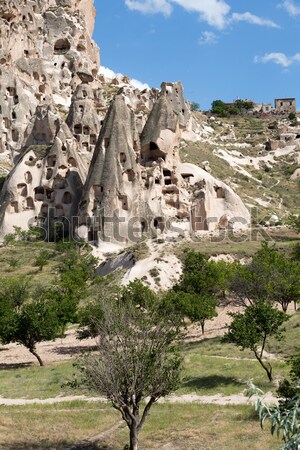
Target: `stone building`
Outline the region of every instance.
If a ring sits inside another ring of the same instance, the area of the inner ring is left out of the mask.
[[[297,112],[296,111],[296,99],[294,98],[278,98],[280,99],[275,99],[274,103],[275,107],[275,112],[280,113],[288,114]]]

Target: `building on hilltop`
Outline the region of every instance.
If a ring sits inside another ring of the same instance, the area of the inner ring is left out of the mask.
[[[283,113],[288,114],[297,112],[296,111],[296,99],[294,98],[280,98],[274,100],[275,110],[275,112],[279,113]]]
[[[271,113],[273,109],[272,104],[262,104],[261,111],[263,114],[267,114]]]

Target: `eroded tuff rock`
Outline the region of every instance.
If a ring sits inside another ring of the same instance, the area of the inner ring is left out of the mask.
[[[179,147],[182,137],[199,136],[199,128],[184,98],[181,83],[163,83],[160,92],[156,89],[140,91],[132,86],[126,77],[112,80],[109,84],[99,74],[99,50],[91,38],[95,12],[92,0],[4,0],[0,6],[0,82],[1,86],[0,101],[0,158],[15,164],[1,192],[0,203],[0,225],[2,235],[13,230],[14,225],[26,228],[33,223],[46,227],[53,221],[65,222],[67,229],[96,244],[106,238],[126,243],[152,228],[163,230],[169,225],[180,229],[206,230],[247,225],[250,215],[238,196],[224,184],[213,178],[208,172],[191,165],[180,165]]]
[[[51,107],[39,108],[27,130],[28,136],[26,141],[27,145],[20,156],[14,168],[8,176],[0,196],[0,217],[2,233],[12,232],[15,225],[25,229],[32,225],[38,225],[48,226],[50,218],[65,222],[65,231],[69,230],[69,225],[76,214],[79,201],[86,176],[88,167],[80,151],[80,146],[65,123],[61,121],[60,116],[51,111]]]
[[[89,83],[97,76],[99,64],[99,50],[90,37],[93,30],[95,13],[92,0],[2,0],[0,7],[0,61],[1,65],[0,80],[1,87],[0,96],[1,113],[0,128],[1,137],[0,144],[0,156],[3,160],[12,159],[22,146],[24,137],[24,132],[36,110],[37,106],[41,104],[53,104],[60,105],[60,109],[66,113],[70,105],[72,96],[81,80],[80,73],[85,72],[90,74]]]
[[[191,116],[188,106],[184,100],[181,83],[163,83],[159,97],[150,113],[140,137],[137,131],[136,118],[127,102],[123,92],[119,93],[115,98],[104,122],[91,164],[79,209],[80,223],[79,233],[81,237],[97,242],[113,237],[118,241],[126,242],[153,227],[163,231],[170,220],[176,228],[188,229],[190,225],[194,231],[240,226],[249,224],[249,213],[237,195],[223,183],[219,182],[203,170],[192,165],[181,166],[178,152],[182,131],[187,129]]]

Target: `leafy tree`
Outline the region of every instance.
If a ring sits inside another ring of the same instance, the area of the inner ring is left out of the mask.
[[[181,364],[177,341],[181,338],[180,323],[175,317],[160,314],[157,308],[158,304],[153,304],[152,298],[148,304],[148,290],[141,285],[138,290],[136,284],[133,290],[143,301],[143,307],[139,306],[135,298],[130,296],[132,286],[123,288],[117,297],[106,301],[100,298],[101,306],[101,316],[97,323],[97,333],[99,342],[98,355],[85,356],[80,362],[83,383],[91,389],[105,395],[112,404],[121,414],[129,429],[130,450],[137,450],[140,433],[152,406],[160,398],[168,394],[178,386]],[[145,292],[145,297],[141,298]],[[142,402],[146,402],[144,407]]]
[[[199,322],[204,334],[205,322],[217,316],[216,310],[217,302],[216,294],[217,288],[217,274],[216,265],[208,260],[208,257],[200,253],[189,250],[187,250],[183,262],[183,271],[179,282],[174,286],[173,291],[175,294],[172,300],[172,293],[164,298],[165,306],[171,311],[173,302],[176,312],[181,311],[182,315],[187,317],[193,322]]]
[[[298,233],[300,233],[300,215],[290,215],[288,219],[288,222],[291,227],[292,228]]]
[[[289,258],[275,248],[275,246],[269,246],[268,243],[262,243],[262,247],[254,256],[251,263],[248,265],[235,264],[235,274],[232,279],[231,284],[231,289],[237,296],[243,305],[253,304],[263,299],[271,303],[276,303],[280,304],[284,312],[286,312],[289,304],[297,301],[300,297],[300,266],[299,262]]]
[[[295,113],[293,112],[291,112],[288,117],[289,120],[291,121],[295,121],[297,117]]]
[[[231,115],[238,115],[240,114],[240,110],[236,107],[232,107],[228,108],[228,113]]]
[[[247,395],[251,397],[256,394],[257,398],[255,404],[255,409],[258,413],[259,418],[262,428],[266,420],[271,421],[271,434],[273,435],[276,433],[278,437],[281,436],[284,443],[280,450],[299,450],[300,446],[300,397],[293,398],[287,402],[284,408],[280,405],[270,406],[264,403],[262,399],[263,392],[251,383],[250,384]]]
[[[77,319],[77,311],[80,301],[86,299],[88,295],[88,283],[94,273],[95,267],[98,260],[89,253],[82,253],[71,246],[67,252],[61,257],[61,263],[59,268],[60,274],[51,287],[47,290],[45,294],[56,303],[59,322],[61,326],[61,336],[63,336],[68,323],[73,322]]]
[[[246,110],[248,111],[253,109],[254,107],[254,103],[251,101],[246,101],[238,99],[235,102],[236,107],[240,113],[244,110]]]
[[[300,243],[297,243],[297,244],[293,246],[292,251],[292,260],[300,262]]]
[[[287,402],[290,402],[294,398],[298,397],[300,400],[300,350],[297,351],[299,352],[292,356],[288,359],[288,363],[290,366],[289,379],[284,379],[280,384],[277,392],[280,397],[284,399],[284,406],[286,407]]]
[[[138,307],[143,307],[156,305],[158,301],[156,294],[148,287],[143,285],[142,281],[136,279],[129,283],[126,288],[122,290],[120,297],[125,304],[130,301],[134,302]]]
[[[175,285],[174,289],[189,293],[205,293],[211,295],[215,294],[217,283],[216,277],[217,273],[215,264],[209,260],[208,256],[192,250],[186,250],[183,262],[183,270],[179,282]]]
[[[15,328],[13,334],[9,338],[9,342],[16,342],[25,346],[37,359],[40,365],[43,366],[44,364],[41,358],[37,352],[36,345],[42,341],[54,339],[57,337],[59,326],[55,305],[53,303],[38,299],[24,304],[17,310],[13,311],[12,315],[15,321]]]
[[[279,340],[283,338],[283,332],[280,328],[283,323],[289,318],[285,313],[273,308],[265,302],[261,301],[247,307],[244,313],[228,313],[234,319],[229,326],[228,324],[228,330],[223,339],[224,342],[229,342],[234,344],[241,348],[241,350],[248,349],[252,351],[260,364],[266,372],[270,383],[272,380],[272,367],[270,363],[264,360],[264,353],[268,338],[272,336],[276,339]]]
[[[16,257],[11,257],[7,259],[7,262],[10,268],[13,269],[17,268],[20,264],[20,259]]]
[[[191,104],[191,111],[199,111],[200,107],[199,103],[192,101]]]
[[[210,261],[211,266],[215,272],[215,288],[218,296],[225,299],[231,285],[231,282],[236,272],[236,263],[229,262],[222,260],[217,261]]]
[[[0,278],[0,303],[7,301],[12,307],[17,308],[21,306],[25,301],[29,299],[30,293],[30,285],[27,279],[23,277],[8,277],[6,278]]]
[[[46,250],[41,250],[39,254],[36,258],[34,264],[35,266],[39,268],[40,271],[42,271],[44,267],[45,266],[49,264],[50,253]]]
[[[199,323],[201,327],[202,335],[205,331],[205,322],[212,319],[217,316],[216,309],[216,298],[212,296],[192,294],[181,291],[171,291],[163,297],[161,308],[161,313],[171,313],[175,314],[181,318],[182,323],[184,322],[184,318],[186,317],[195,323]]]
[[[215,100],[212,102],[211,111],[212,113],[222,117],[224,117],[228,116],[228,108],[226,104],[223,101],[219,100]]]
[[[36,345],[40,342],[51,339],[56,338],[59,323],[57,317],[57,310],[54,304],[36,296],[30,299],[29,285],[21,279],[10,279],[6,280],[1,280],[0,308],[0,339],[3,344],[14,342],[24,345],[38,360],[41,367],[44,363],[36,351]]]
[[[4,245],[7,246],[14,244],[15,244],[16,240],[16,238],[15,234],[11,233],[7,234],[6,234],[3,239]]]

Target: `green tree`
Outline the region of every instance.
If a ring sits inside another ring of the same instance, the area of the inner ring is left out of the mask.
[[[200,106],[199,103],[192,101],[191,104],[191,111],[198,111],[200,110]]]
[[[289,304],[293,302],[297,302],[300,297],[300,263],[288,257],[273,246],[269,246],[268,243],[262,243],[262,247],[254,256],[251,263],[247,265],[235,264],[235,274],[232,279],[230,287],[232,291],[240,300],[243,305],[252,304],[263,299],[271,303],[276,303],[280,304],[284,312],[286,312]]]
[[[300,215],[297,215],[291,214],[288,219],[288,222],[291,228],[292,228],[298,233],[300,233]]]
[[[25,301],[29,299],[30,295],[30,285],[27,279],[23,277],[10,277],[4,278],[3,276],[0,280],[0,303],[4,302],[8,302],[8,304],[11,304],[13,308],[17,308],[21,306]]]
[[[21,279],[12,279],[8,280],[1,280],[0,309],[0,339],[3,344],[14,342],[24,345],[38,360],[40,365],[44,364],[37,352],[36,345],[40,342],[51,339],[56,338],[59,323],[57,316],[57,310],[54,304],[36,296],[30,299],[30,294],[29,285]]]
[[[25,346],[37,359],[41,367],[44,365],[43,361],[37,352],[37,344],[43,341],[55,339],[58,334],[59,324],[55,306],[53,303],[37,299],[30,302],[26,303],[12,313],[15,318],[15,328],[13,334],[9,338],[9,342],[16,342]]]
[[[77,311],[80,301],[86,299],[88,295],[88,284],[94,273],[98,260],[89,253],[81,253],[80,248],[76,249],[71,246],[69,250],[62,256],[61,263],[59,268],[60,274],[51,287],[44,293],[57,304],[57,313],[61,329],[61,336],[64,335],[67,324],[76,321],[77,317]]]
[[[227,117],[229,113],[228,112],[228,107],[223,101],[219,100],[214,100],[212,103],[211,108],[211,112],[216,115],[223,117]]]
[[[7,234],[6,234],[3,239],[4,245],[7,246],[12,245],[16,243],[16,238],[15,234],[11,233]]]
[[[297,118],[296,114],[293,112],[291,112],[288,117],[289,120],[291,121],[295,121]]]
[[[130,297],[131,287],[126,287],[121,290],[118,296],[107,301],[101,298],[101,315],[97,324],[97,332],[99,344],[97,356],[93,355],[86,356],[78,363],[82,373],[82,382],[91,389],[107,396],[113,407],[119,411],[129,429],[130,450],[137,450],[140,433],[152,406],[159,399],[177,388],[179,381],[181,365],[181,358],[179,353],[178,342],[181,338],[180,323],[175,316],[170,315],[166,316],[159,313],[158,304],[153,304],[152,298],[148,305],[148,290],[140,284],[139,293],[136,284],[134,290],[139,299],[143,299],[143,307],[139,306],[140,300]]]
[[[45,266],[49,264],[50,254],[47,250],[41,250],[39,254],[36,258],[34,262],[34,266],[38,267],[41,272]]]
[[[7,262],[10,268],[10,272],[13,268],[14,269],[20,266],[20,259],[16,257],[11,257],[7,259]]]
[[[216,309],[216,298],[212,296],[203,295],[187,293],[182,291],[171,291],[163,297],[161,307],[161,314],[166,313],[167,314],[172,313],[181,318],[183,324],[186,317],[194,323],[200,323],[202,334],[205,334],[205,324],[207,320],[210,320],[217,316]]]
[[[288,320],[289,316],[284,313],[273,308],[265,302],[261,301],[247,307],[243,313],[232,313],[228,314],[234,319],[229,326],[228,324],[228,330],[223,339],[224,342],[229,342],[234,344],[241,348],[241,350],[248,349],[252,351],[260,364],[266,372],[270,383],[272,380],[272,367],[270,363],[264,360],[264,353],[268,338],[272,336],[276,339],[279,340],[283,338],[283,330],[280,328],[283,323]]]
[[[300,348],[297,353],[291,356],[287,361],[290,367],[289,378],[285,378],[282,382],[281,380],[279,387],[277,391],[279,397],[284,399],[284,406],[294,398],[298,397],[300,400]]]
[[[200,323],[203,334],[204,333],[206,321],[211,319],[217,315],[216,311],[217,301],[216,293],[217,291],[217,278],[218,274],[215,263],[209,261],[207,256],[197,252],[186,250],[183,262],[183,271],[179,281],[173,288],[174,298],[172,301],[172,293],[166,297],[164,301],[166,306],[171,311],[173,302],[177,313],[181,310],[182,316],[188,317],[191,321]]]
[[[236,108],[238,109],[239,113],[242,113],[244,109],[245,110],[248,111],[253,109],[254,107],[254,103],[252,101],[248,101],[240,100],[240,99],[235,101]]]

